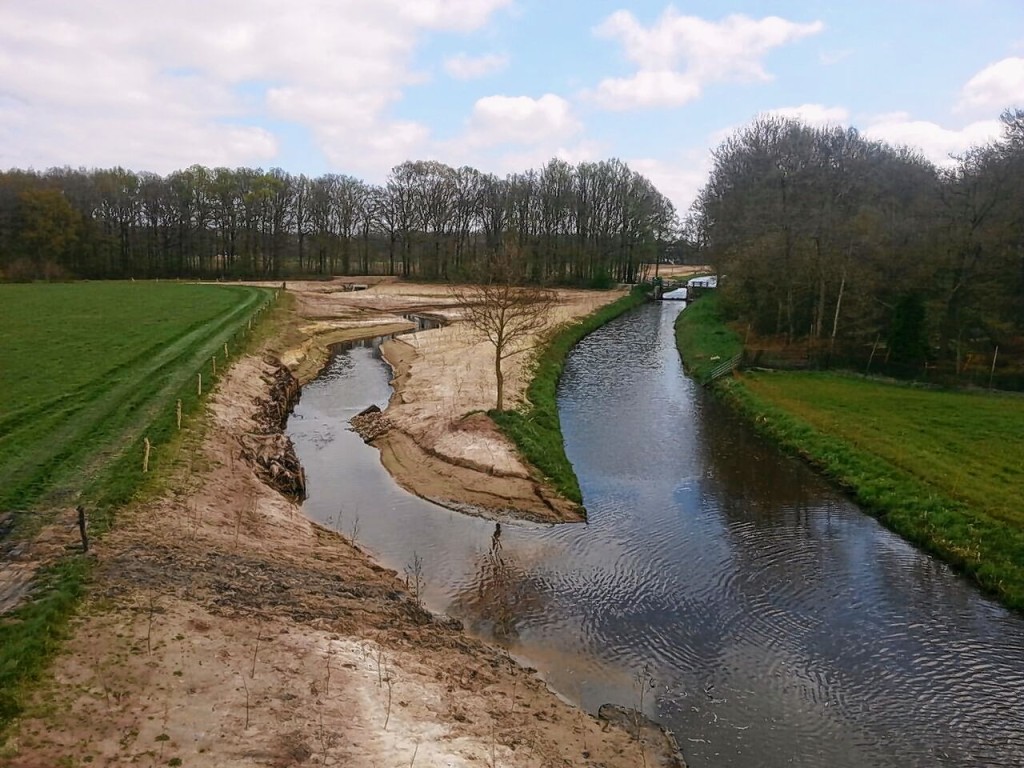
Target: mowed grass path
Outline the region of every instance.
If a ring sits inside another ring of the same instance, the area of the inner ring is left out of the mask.
[[[176,398],[183,398],[186,413],[194,406],[197,371],[212,384],[212,357],[216,355],[224,366],[223,343],[232,342],[256,309],[271,297],[268,291],[247,287],[138,282],[0,285],[0,510],[28,509],[49,503],[64,503],[90,493],[110,497],[104,500],[118,504],[137,483],[118,480],[115,464],[148,435],[155,446],[168,436]],[[141,469],[141,453],[132,459]]]
[[[216,354],[220,372],[226,368],[225,342],[231,355],[240,351],[249,319],[274,298],[269,290],[248,287],[162,283],[101,283],[0,285],[0,514],[18,510],[16,535],[27,535],[53,518],[53,511],[80,502],[89,508],[89,528],[96,534],[110,525],[115,510],[134,496],[148,478],[159,477],[162,463],[172,464],[177,431],[176,400],[180,399],[186,416],[201,406],[196,374],[202,372],[205,394],[214,386],[213,359]],[[7,725],[21,712],[27,691],[62,645],[67,623],[90,577],[91,561],[74,548],[35,574],[32,598],[0,618],[0,748],[5,740]],[[141,474],[144,438],[153,443],[149,475]]]

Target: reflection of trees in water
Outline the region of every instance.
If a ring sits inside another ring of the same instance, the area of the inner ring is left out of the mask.
[[[809,469],[785,454],[724,406],[702,393],[697,393],[700,416],[694,440],[700,455],[701,476],[694,491],[701,504],[712,509],[721,526],[707,548],[718,548],[718,557],[729,563],[719,573],[728,573],[729,599],[760,606],[769,595],[776,611],[800,611],[817,598],[798,594],[830,573],[846,571],[857,547],[842,536],[843,515],[833,516],[838,499]],[[803,641],[795,627],[789,628],[786,641],[799,646]],[[818,626],[818,621],[808,621],[807,626]]]
[[[700,407],[701,416],[697,428],[697,446],[702,456],[703,474],[701,484],[705,493],[716,500],[721,511],[728,517],[739,520],[751,520],[768,525],[790,525],[794,522],[789,515],[779,514],[783,510],[794,512],[801,518],[809,505],[820,503],[820,495],[832,496],[823,483],[816,482],[810,471],[795,459],[784,455],[780,449],[758,434],[724,406],[704,395]]]
[[[505,551],[502,545],[501,526],[499,522],[492,537],[490,548],[477,556],[475,579],[454,597],[448,612],[466,622],[474,633],[503,642],[516,638],[518,634],[518,619],[527,614],[543,610],[545,599],[542,591],[516,557]]]
[[[970,590],[950,589],[950,578],[936,562],[890,534],[881,533],[878,528],[798,460],[787,456],[721,405],[705,396],[699,403],[701,414],[696,430],[696,444],[702,458],[703,474],[694,493],[700,500],[710,500],[724,525],[720,532],[728,547],[734,589],[742,583],[747,596],[771,592],[777,610],[791,607],[815,614],[815,625],[844,626],[858,615],[851,611],[851,599],[857,604],[891,601],[901,605],[927,597],[941,604],[964,606],[972,600]],[[822,593],[786,597],[813,584],[821,584]],[[847,596],[839,601],[828,598],[840,594]]]

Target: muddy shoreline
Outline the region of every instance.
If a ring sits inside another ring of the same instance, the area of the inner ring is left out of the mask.
[[[317,354],[316,334],[300,330],[313,316],[299,299],[299,324],[259,353],[238,360],[220,382],[209,403],[208,424],[183,444],[165,495],[125,510],[118,528],[96,543],[96,584],[73,623],[71,636],[0,757],[0,765],[32,766],[82,760],[101,766],[131,761],[198,766],[245,765],[499,765],[514,766],[659,764],[664,748],[609,721],[601,722],[553,695],[537,677],[500,650],[467,636],[455,622],[427,613],[398,573],[378,566],[355,542],[311,522],[297,508],[293,477],[281,491],[266,484],[275,464],[292,475],[286,450],[245,451],[245,436],[259,433],[281,448],[273,427],[297,390],[267,353],[289,361],[289,370],[309,371]],[[324,330],[350,338],[374,336],[397,323],[369,321],[386,314],[371,306]]]

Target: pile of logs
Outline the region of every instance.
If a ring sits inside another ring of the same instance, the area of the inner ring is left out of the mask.
[[[386,433],[391,427],[391,423],[378,406],[372,405],[350,419],[351,428],[367,443],[371,442]]]
[[[271,373],[263,375],[262,379],[269,387],[269,399],[257,398],[253,401],[259,408],[254,418],[261,427],[268,432],[275,431],[280,432],[284,429],[288,416],[298,401],[301,391],[299,382],[288,368],[272,357],[266,357],[263,361],[274,369]]]
[[[288,368],[275,359],[269,357],[264,361],[274,369],[262,378],[269,388],[269,398],[254,398],[257,409],[252,418],[258,426],[257,430],[240,436],[240,457],[254,467],[258,476],[266,483],[288,497],[300,501],[305,498],[305,481],[304,474],[291,441],[283,432],[288,416],[298,399],[301,391],[298,381]]]

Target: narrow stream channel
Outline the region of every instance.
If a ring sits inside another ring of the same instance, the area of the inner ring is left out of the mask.
[[[673,302],[643,306],[592,334],[572,352],[560,387],[559,406],[567,450],[581,482],[590,523],[551,527],[507,524],[495,541],[494,524],[441,509],[401,490],[382,467],[377,453],[346,428],[350,417],[372,403],[384,406],[390,394],[389,371],[379,358],[379,341],[342,348],[319,378],[306,387],[288,429],[306,471],[310,495],[303,508],[313,518],[346,533],[399,573],[417,556],[423,560],[429,606],[461,618],[472,632],[504,644],[543,675],[558,692],[592,711],[605,702],[639,706],[641,680],[654,681],[643,693],[643,709],[675,731],[691,766],[1024,766],[1024,621],[988,600],[946,568],[887,531],[799,464],[762,441],[684,376],[672,341],[672,323],[682,305]]]

